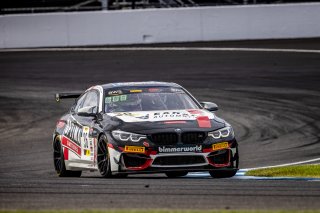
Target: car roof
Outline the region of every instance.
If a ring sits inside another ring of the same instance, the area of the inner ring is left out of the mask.
[[[148,86],[155,87],[159,86],[176,87],[183,87],[178,84],[171,82],[167,82],[149,81],[145,81],[141,82],[126,82],[110,83],[101,85],[102,88],[105,89],[109,89],[123,87],[128,87],[132,86],[143,87],[145,86],[150,87]]]

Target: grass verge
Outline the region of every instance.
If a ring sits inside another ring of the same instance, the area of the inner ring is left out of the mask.
[[[320,164],[318,165],[300,165],[283,167],[271,168],[263,169],[251,170],[247,172],[246,171],[246,175],[253,176],[275,177],[292,177],[313,178],[320,178]]]

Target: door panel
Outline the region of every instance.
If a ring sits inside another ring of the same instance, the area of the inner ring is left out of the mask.
[[[95,124],[95,118],[92,116],[81,116],[77,114],[78,111],[85,107],[98,105],[98,100],[99,94],[95,91],[89,91],[78,99],[75,109],[72,113],[67,122],[67,124],[62,137],[62,142],[63,146],[67,149],[65,155],[66,160],[73,162],[81,163],[83,167],[88,168],[95,167],[96,151],[96,147],[97,139],[92,136],[93,129]]]

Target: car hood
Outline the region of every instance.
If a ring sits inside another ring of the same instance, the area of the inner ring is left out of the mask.
[[[105,114],[113,120],[115,119],[120,121],[119,125],[116,127],[124,131],[132,131],[137,133],[139,132],[144,134],[158,130],[155,132],[168,131],[173,131],[177,128],[188,131],[197,131],[202,130],[206,131],[213,130],[221,128],[225,126],[225,122],[217,117],[212,113],[206,110],[200,109],[190,109],[186,110],[173,110],[151,111],[128,112],[110,113]]]
[[[148,122],[167,121],[178,121],[197,120],[198,117],[207,117],[208,119],[212,119],[215,117],[214,114],[206,110],[200,109],[190,109],[188,110],[173,110],[151,111],[147,111],[127,112],[107,113],[108,116],[115,117],[125,122],[145,122],[150,121]]]

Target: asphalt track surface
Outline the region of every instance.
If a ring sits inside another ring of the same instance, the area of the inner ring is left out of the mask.
[[[247,168],[281,164],[320,158],[320,53],[233,51],[155,51],[120,51],[74,51],[0,52],[0,209],[79,209],[140,208],[223,209],[320,209],[320,181],[282,180],[249,180],[236,178],[222,179],[214,179],[207,177],[190,177],[170,179],[161,174],[153,175],[137,175],[122,179],[101,179],[98,173],[85,172],[81,178],[58,178],[53,169],[51,139],[55,124],[60,115],[67,110],[72,101],[56,104],[52,96],[56,92],[75,90],[83,90],[92,85],[111,82],[156,80],[177,82],[187,88],[200,100],[215,102],[221,107],[217,114],[233,124],[240,146],[240,168]],[[302,40],[233,42],[189,44],[191,46],[232,47],[304,49],[320,49],[320,39]],[[187,44],[179,44],[175,46],[184,46]]]

